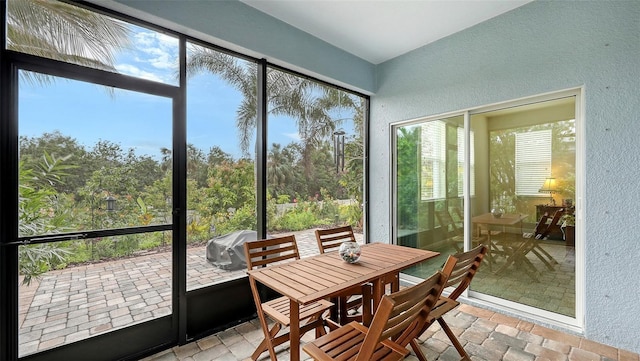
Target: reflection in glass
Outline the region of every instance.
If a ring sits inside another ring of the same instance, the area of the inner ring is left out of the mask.
[[[395,128],[396,200],[396,213],[398,229],[396,242],[401,245],[441,252],[438,258],[406,270],[405,273],[419,277],[425,277],[439,269],[448,254],[463,251],[464,227],[462,216],[463,205],[462,200],[463,194],[464,144],[463,117],[454,117],[420,122]]]
[[[477,233],[484,227],[490,230],[481,234],[485,242],[491,245],[490,263],[483,266],[471,286],[472,290],[511,301],[571,317],[575,317],[575,250],[573,240],[567,242],[561,227],[564,219],[573,214],[573,201],[575,197],[575,99],[572,97],[473,115],[470,120],[477,137],[487,137],[487,145],[476,144],[475,154],[483,154],[483,162],[489,166],[490,172],[485,176],[476,176],[476,184],[489,190],[488,197],[478,197],[472,200],[472,219]],[[504,209],[501,224],[488,224],[480,219],[492,209]]]
[[[570,317],[575,317],[575,244],[574,233],[575,171],[575,99],[570,97],[472,115],[469,133],[470,207],[472,229],[467,247],[483,243],[490,246],[490,251],[471,286],[471,290],[503,299]],[[461,251],[464,245],[463,188],[465,149],[463,121],[462,116],[411,123],[394,127],[395,141],[395,213],[398,244],[442,252],[441,259],[408,269],[405,273],[422,278],[427,277],[441,266],[446,255]]]

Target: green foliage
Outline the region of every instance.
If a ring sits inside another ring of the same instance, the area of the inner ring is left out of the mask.
[[[340,218],[345,220],[345,222],[355,228],[359,228],[362,227],[362,222],[363,212],[361,204],[349,204],[351,205],[341,206],[340,209]]]
[[[172,219],[173,201],[173,178],[172,149],[161,149],[162,159],[139,156],[131,149],[125,150],[119,144],[103,140],[86,149],[74,139],[56,132],[41,137],[21,139],[22,168],[21,191],[21,235],[31,235],[55,232],[108,229],[169,223]],[[342,208],[335,199],[354,198],[361,205],[363,184],[362,129],[365,105],[363,100],[310,81],[277,71],[270,71],[268,75],[274,88],[270,98],[273,114],[294,116],[304,141],[290,143],[283,147],[275,143],[267,156],[267,214],[270,230],[293,231],[346,222],[357,226],[363,217],[360,206]],[[202,150],[187,144],[187,242],[200,243],[214,236],[243,229],[256,230],[256,176],[254,160],[249,158],[236,159],[215,145],[205,157]],[[163,232],[58,243],[72,250],[65,261],[45,267],[31,267],[41,271],[69,263],[82,263],[133,255],[138,250],[166,246],[172,239]],[[332,135],[343,120],[330,113],[348,110],[358,130],[356,135],[346,139],[345,153],[346,169],[336,173]],[[254,95],[248,93],[238,116],[238,128],[244,140],[249,139],[255,122]],[[230,67],[229,58],[222,54],[211,71],[235,76],[252,74],[240,63]],[[245,91],[254,87],[244,79],[236,78],[233,85]],[[116,211],[107,210],[106,197],[116,198]],[[49,149],[42,164],[37,163],[38,153]],[[73,166],[61,165],[59,159],[69,160]],[[36,185],[32,179],[40,179],[47,187]],[[277,211],[291,206],[290,202],[296,203],[293,209]],[[63,186],[62,178],[71,182],[68,186]],[[244,149],[248,144],[241,140]]]
[[[575,226],[575,214],[573,213],[565,213],[560,220],[562,227],[571,226]]]
[[[216,234],[221,235],[233,232],[239,230],[256,230],[257,226],[256,221],[256,217],[255,206],[246,205],[232,212],[224,213],[219,213],[216,219]]]
[[[60,203],[66,199],[58,196],[54,187],[71,167],[62,164],[63,159],[59,159],[45,152],[41,162],[33,164],[33,168],[26,168],[24,161],[19,163],[19,207],[18,211],[19,227],[19,235],[26,236],[58,232],[68,229],[67,219],[69,214],[66,207],[60,207]],[[65,262],[65,256],[70,252],[60,246],[53,244],[19,246],[18,262],[20,274],[24,276],[22,284],[29,284],[33,279]]]
[[[29,245],[19,247],[18,258],[19,256],[19,273],[24,276],[22,283],[24,285],[29,285],[33,279],[50,270],[57,268],[58,265],[64,264],[65,258],[70,252],[53,244],[43,244],[39,245]]]
[[[201,219],[194,217],[187,223],[187,239],[189,243],[196,243],[204,241],[208,239],[210,234],[209,235],[210,225],[208,219]]]
[[[397,177],[398,221],[400,227],[411,229],[417,227],[418,204],[419,198],[419,159],[418,146],[420,143],[420,127],[401,127],[397,136]]]
[[[302,202],[305,204],[301,204],[287,211],[279,218],[275,220],[271,226],[272,229],[278,231],[298,231],[312,228],[329,223],[318,218],[316,212],[317,208],[307,202]]]

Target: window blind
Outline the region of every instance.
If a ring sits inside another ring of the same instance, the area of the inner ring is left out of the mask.
[[[535,131],[515,134],[515,159],[516,195],[531,196],[537,196],[544,195],[538,191],[543,185],[546,178],[550,177],[551,173],[552,148],[551,144],[552,136],[551,130]]]
[[[445,174],[446,169],[445,164],[446,146],[445,133],[445,123],[441,121],[438,120],[426,123],[421,126],[421,199],[426,200],[442,198],[446,197]]]

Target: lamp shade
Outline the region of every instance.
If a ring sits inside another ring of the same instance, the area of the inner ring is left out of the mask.
[[[542,188],[539,189],[539,192],[544,193],[549,193],[551,194],[556,192],[557,190],[556,179],[552,177],[547,177],[549,178],[546,178],[544,184],[543,182]]]

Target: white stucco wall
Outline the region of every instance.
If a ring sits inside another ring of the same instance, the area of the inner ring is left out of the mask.
[[[584,334],[589,339],[640,353],[640,236],[636,227],[640,213],[640,194],[638,164],[640,154],[640,1],[596,2],[536,1],[508,13],[377,66],[377,90],[371,101],[370,222],[370,237],[389,240],[390,180],[389,123],[576,87],[584,86],[585,122],[585,198],[583,202],[583,238],[577,241],[584,245],[586,269],[586,292]]]

